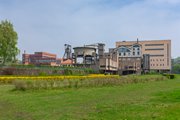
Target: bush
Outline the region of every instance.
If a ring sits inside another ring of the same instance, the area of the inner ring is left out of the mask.
[[[20,80],[22,81],[14,81],[13,84],[15,85],[15,89],[18,90],[24,91],[28,89],[27,82],[28,81],[24,81]]]
[[[165,76],[169,79],[174,79],[175,77],[175,75],[173,74],[163,74],[163,76]]]
[[[64,71],[64,75],[72,75],[73,74],[72,71],[73,70],[65,69]]]
[[[45,72],[41,72],[40,71],[39,76],[46,76],[48,74]]]
[[[53,70],[53,74],[56,74],[54,75],[58,74],[58,70],[54,69],[56,70]]]

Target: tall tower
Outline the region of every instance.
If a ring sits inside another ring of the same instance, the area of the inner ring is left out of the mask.
[[[99,59],[103,58],[104,54],[104,50],[105,52],[104,48],[105,44],[101,43],[98,43],[98,51]]]
[[[72,55],[71,49],[71,45],[67,44],[64,44],[65,48],[65,52],[63,58],[64,59],[71,59],[72,58],[71,53]]]

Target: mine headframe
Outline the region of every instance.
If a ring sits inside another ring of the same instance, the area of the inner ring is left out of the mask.
[[[63,59],[72,59],[72,56],[71,45],[67,44],[64,44],[65,50],[64,54]]]

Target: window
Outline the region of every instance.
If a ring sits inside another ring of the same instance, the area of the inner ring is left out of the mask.
[[[149,51],[156,50],[164,50],[164,48],[152,48],[150,49],[145,49],[145,51]]]
[[[135,52],[133,52],[133,55],[135,55]]]
[[[121,56],[121,53],[119,53],[119,56]]]
[[[126,56],[126,53],[124,51],[124,56]]]
[[[140,55],[139,51],[138,53],[137,51],[137,55]]]
[[[145,46],[164,46],[164,44],[145,44]]]
[[[156,57],[163,57],[165,55],[151,55],[149,56]]]
[[[137,48],[137,50],[140,50],[140,48]]]

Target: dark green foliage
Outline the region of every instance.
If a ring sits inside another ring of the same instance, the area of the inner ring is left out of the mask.
[[[32,65],[26,65],[28,66],[22,65],[15,65],[11,66],[1,66],[0,69],[0,75],[42,75],[40,76],[47,75],[85,75],[93,73],[99,73],[91,69],[87,68],[70,67],[59,67],[45,66],[47,67],[43,66],[44,67],[40,66],[39,67]]]
[[[175,75],[173,74],[163,74],[163,76],[165,76],[169,79],[174,79],[175,77]]]
[[[72,75],[73,74],[72,71],[73,70],[67,69],[64,70],[64,75]]]
[[[58,70],[56,69],[54,70],[53,71],[54,76],[55,75],[58,74]]]
[[[180,57],[173,59],[172,62],[172,72],[176,74],[180,74]]]
[[[180,64],[174,64],[173,67],[172,72],[178,74],[180,74]]]
[[[47,73],[43,71],[39,73],[39,76],[47,76]]]

